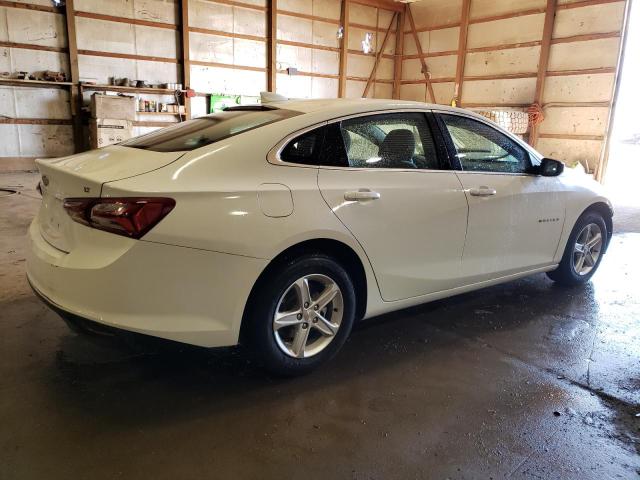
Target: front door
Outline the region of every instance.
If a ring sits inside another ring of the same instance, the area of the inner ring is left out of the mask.
[[[532,162],[536,161],[523,146],[487,123],[469,117],[451,114],[440,114],[445,131],[450,134],[450,149],[461,165],[458,175],[465,191],[469,205],[469,220],[463,258],[463,273],[466,283],[472,283],[552,264],[563,227],[565,213],[564,198],[559,180],[554,177],[544,177],[532,174]]]
[[[370,115],[344,120],[339,125],[347,152],[349,166],[341,168],[320,167],[318,181],[323,198],[363,247],[373,267],[383,300],[390,301],[418,296],[458,286],[467,220],[467,202],[460,183],[454,171],[440,161],[425,114],[417,112]]]

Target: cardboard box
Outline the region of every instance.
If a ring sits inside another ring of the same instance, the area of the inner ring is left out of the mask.
[[[110,119],[135,120],[136,104],[135,97],[106,95],[98,94],[94,93],[91,97],[91,117],[97,119]]]
[[[118,143],[133,137],[133,124],[131,120],[111,119],[91,119],[89,122],[90,146],[92,149],[99,148]]]

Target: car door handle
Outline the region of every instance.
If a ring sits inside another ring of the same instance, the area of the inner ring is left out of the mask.
[[[482,186],[478,188],[473,188],[469,190],[470,195],[483,197],[496,195],[497,191],[493,188],[491,188],[486,186]]]
[[[349,191],[344,193],[344,199],[350,201],[358,201],[375,200],[381,197],[380,193],[366,189],[361,189],[357,191]]]

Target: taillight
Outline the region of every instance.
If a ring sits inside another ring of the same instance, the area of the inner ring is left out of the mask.
[[[64,200],[64,207],[66,211],[73,220],[84,225],[101,230],[137,239],[142,237],[171,211],[175,205],[175,199],[160,197],[132,198],[68,198]]]

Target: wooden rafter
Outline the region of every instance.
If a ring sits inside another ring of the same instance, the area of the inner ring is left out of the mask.
[[[267,40],[266,45],[267,59],[267,91],[272,92],[276,92],[277,62],[277,0],[267,0],[267,12],[266,16],[267,26]]]
[[[406,13],[406,6],[403,11],[399,12],[397,17],[396,40],[394,55],[395,55],[394,62],[394,79],[392,96],[395,100],[400,98],[400,89],[402,77],[403,52],[404,48],[404,33]]]
[[[435,103],[435,97],[430,76],[423,52],[418,34],[416,30],[415,23],[412,15],[410,3],[406,5],[406,14],[410,24],[411,30],[419,57],[421,64],[422,73],[424,74],[427,90],[429,94],[430,100],[433,103]]]
[[[75,151],[78,152],[82,150],[84,146],[82,122],[81,118],[82,96],[79,86],[79,71],[77,41],[75,15],[74,0],[67,0],[65,6],[65,14],[68,51],[70,74],[70,80],[72,84],[70,92],[70,104],[73,127],[74,143]]]
[[[457,59],[456,74],[454,88],[454,97],[452,102],[455,106],[461,104],[462,96],[462,91],[466,58],[469,20],[471,0],[463,0],[461,15],[459,39],[458,44]]]
[[[390,31],[397,16],[397,12],[394,13],[389,24],[389,26],[385,33],[382,44],[379,50],[376,55],[373,67],[366,84],[363,94],[363,98],[366,98],[369,92],[371,86],[374,81],[381,56],[382,56],[388,40]]]
[[[189,26],[190,22],[189,17],[189,0],[183,0],[180,2],[181,12],[181,22],[180,26],[182,53],[182,68],[183,88],[187,89],[190,88],[191,82],[190,40],[190,35]],[[184,100],[186,119],[191,119],[191,99],[185,96]]]
[[[338,98],[345,98],[346,92],[348,48],[349,26],[349,0],[342,0],[341,5],[341,18],[340,23],[343,29],[342,36],[340,40],[339,72],[339,77]]]
[[[542,39],[534,98],[534,103],[540,105],[544,96],[545,79],[548,67],[548,63],[553,32],[557,4],[557,0],[547,0]],[[531,126],[529,137],[529,142],[532,146],[536,145],[539,134],[539,125],[535,124]]]

